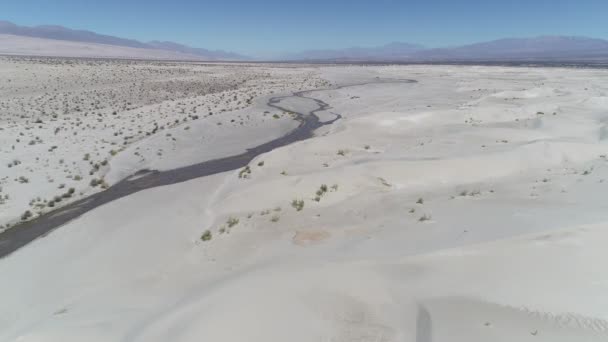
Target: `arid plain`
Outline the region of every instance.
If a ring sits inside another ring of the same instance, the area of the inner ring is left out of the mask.
[[[604,341],[608,339],[608,278],[602,268],[608,237],[608,144],[608,69],[500,67],[496,66],[223,64],[1,57],[0,63],[0,222],[4,229],[19,229],[20,224],[109,188],[143,170],[162,172],[239,154],[297,130],[305,116],[316,115],[323,124],[307,139],[294,141],[258,155],[241,168],[170,185],[146,189],[91,210],[0,259],[0,340],[5,341],[482,341]]]

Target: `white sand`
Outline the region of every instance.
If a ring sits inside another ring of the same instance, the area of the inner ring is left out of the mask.
[[[8,81],[0,86],[0,227],[18,222],[26,211],[30,211],[33,217],[99,190],[105,184],[110,185],[142,169],[164,170],[242,152],[247,148],[281,135],[296,126],[290,116],[280,111],[266,108],[266,99],[279,94],[326,85],[315,73],[313,68],[256,67],[245,65],[207,65],[179,63],[16,59],[0,58],[0,77]],[[62,198],[71,188],[75,192],[68,198]],[[90,186],[94,178],[100,185]]]
[[[97,209],[0,261],[0,341],[409,341],[608,341],[608,279],[602,267],[606,254],[608,212],[605,197],[608,173],[604,126],[607,110],[608,72],[599,70],[403,66],[399,67],[324,67],[317,72],[332,82],[359,82],[379,77],[416,78],[420,83],[372,85],[309,93],[333,106],[329,111],[343,114],[343,120],[320,131],[317,137],[270,152],[253,160],[249,179],[239,178],[237,171],[137,193]],[[185,163],[193,157],[182,145],[177,159],[165,165]],[[210,242],[198,239],[207,228],[214,234]],[[305,200],[301,212],[289,205],[295,199]],[[329,187],[316,202],[315,193],[324,183]],[[227,227],[231,217],[239,222]]]

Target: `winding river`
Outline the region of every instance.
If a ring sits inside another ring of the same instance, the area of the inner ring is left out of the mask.
[[[345,85],[327,89],[320,89],[297,92],[292,95],[273,97],[268,100],[267,106],[277,109],[295,113],[295,120],[300,123],[295,129],[285,135],[268,142],[251,148],[240,154],[207,161],[184,167],[165,171],[141,171],[117,183],[105,190],[74,202],[58,209],[44,214],[34,219],[16,225],[0,234],[0,258],[3,258],[34,240],[47,234],[70,221],[79,217],[87,212],[107,203],[146,189],[179,183],[198,178],[229,171],[244,167],[257,156],[283,146],[312,137],[315,130],[323,126],[332,124],[341,118],[340,113],[332,120],[321,122],[316,113],[329,109],[330,105],[318,99],[313,98],[306,95],[315,92],[340,89],[371,84],[382,84],[415,83],[415,80],[388,79],[378,79],[369,82]],[[281,107],[281,102],[292,97],[303,99],[314,102],[316,108],[308,112],[303,113]]]

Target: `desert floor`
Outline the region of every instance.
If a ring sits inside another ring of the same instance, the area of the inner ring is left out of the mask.
[[[0,88],[0,230],[26,219],[54,209],[107,187],[139,170],[172,168],[231,154],[282,135],[296,126],[288,113],[270,108],[261,111],[256,104],[270,95],[328,86],[327,82],[319,78],[311,68],[255,67],[244,65],[229,65],[93,60],[0,58],[0,76],[4,81]]]
[[[604,265],[608,240],[608,145],[608,70],[453,66],[301,66],[46,60],[7,58],[0,60],[0,92],[1,217],[6,226],[19,222],[27,209],[33,216],[105,188],[141,169],[166,170],[232,154],[287,133],[296,126],[290,111],[278,111],[265,105],[270,97],[308,89],[307,96],[332,106],[317,115],[324,120],[340,115],[342,119],[317,131],[314,137],[258,156],[246,168],[140,192],[99,207],[0,260],[0,341],[387,341],[608,341],[608,279]],[[309,110],[310,102],[287,97],[284,104],[297,112]],[[417,83],[379,82],[413,78]]]

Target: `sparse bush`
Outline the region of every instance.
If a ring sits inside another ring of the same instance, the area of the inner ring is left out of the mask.
[[[250,173],[251,175],[251,170],[249,166],[244,167],[239,173],[239,178],[249,178]]]
[[[212,234],[210,230],[206,230],[201,236],[200,239],[203,241],[208,241],[212,239]]]
[[[291,204],[291,206],[297,210],[297,211],[301,211],[304,207],[304,200],[298,200],[294,199]]]
[[[419,222],[423,222],[431,220],[431,216],[430,215],[424,214],[423,216],[419,218]]]
[[[419,198],[416,202],[418,204],[423,204],[424,203],[424,199],[423,198]]]
[[[33,215],[31,211],[27,210],[22,214],[21,218],[24,222],[25,221],[32,217]]]
[[[273,215],[271,218],[271,222],[275,223],[279,221],[280,217],[277,215]]]
[[[239,219],[237,218],[231,217],[227,220],[227,224],[229,228],[231,228],[239,223]]]

